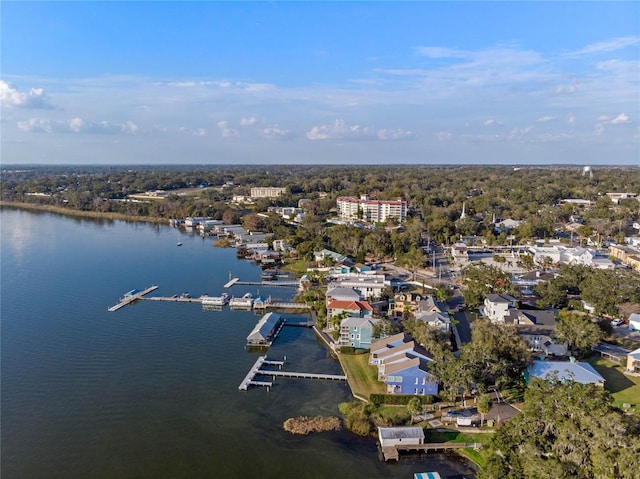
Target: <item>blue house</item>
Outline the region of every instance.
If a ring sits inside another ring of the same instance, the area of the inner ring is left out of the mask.
[[[373,329],[375,324],[381,320],[368,316],[363,317],[349,317],[342,320],[340,330],[340,337],[339,344],[342,346],[351,346],[357,349],[370,349],[373,337]]]
[[[385,382],[387,386],[387,394],[393,394],[420,395],[436,395],[438,392],[438,383],[436,379],[428,373],[427,362],[420,358],[416,358],[388,365],[385,370],[386,374]]]

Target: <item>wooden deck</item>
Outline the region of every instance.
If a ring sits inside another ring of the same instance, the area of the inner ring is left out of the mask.
[[[400,452],[407,452],[414,451],[419,452],[440,451],[458,449],[472,448],[477,450],[481,448],[482,444],[480,443],[428,443],[424,444],[413,444],[386,446],[381,448],[383,456],[385,461],[394,460],[398,461],[400,456]]]
[[[275,370],[265,370],[260,368],[264,365],[276,365],[280,367],[284,365],[285,361],[279,361],[267,360],[266,356],[259,356],[256,361],[239,386],[239,391],[247,391],[250,386],[258,386],[271,387],[273,383],[265,381],[255,381],[254,378],[259,375],[264,376],[281,377],[309,379],[313,379],[339,381],[346,381],[346,376],[342,375],[323,374],[298,372]]]
[[[139,299],[141,299],[147,294],[155,290],[159,287],[157,285],[153,285],[144,290],[131,295],[125,296],[119,300],[117,304],[107,309],[109,312],[113,312]]]

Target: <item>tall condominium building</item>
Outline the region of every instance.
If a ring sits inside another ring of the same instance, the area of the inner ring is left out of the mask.
[[[278,187],[251,187],[251,198],[274,198],[286,193],[286,188]]]
[[[353,220],[360,220],[373,223],[378,222],[385,222],[388,218],[393,218],[402,223],[406,219],[407,209],[407,202],[399,198],[396,200],[371,200],[368,195],[361,195],[360,198],[352,197],[337,197],[337,208],[338,214],[341,218]]]

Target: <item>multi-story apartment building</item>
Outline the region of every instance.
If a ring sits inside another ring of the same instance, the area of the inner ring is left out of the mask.
[[[342,218],[352,220],[360,220],[373,223],[378,222],[384,222],[388,219],[392,218],[402,223],[406,218],[407,210],[407,202],[399,198],[396,200],[371,200],[368,195],[362,195],[358,198],[354,197],[337,197],[337,207],[338,215]]]
[[[287,189],[282,187],[251,187],[251,198],[274,198],[286,193]]]

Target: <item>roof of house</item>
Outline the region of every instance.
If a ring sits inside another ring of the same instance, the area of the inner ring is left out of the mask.
[[[358,328],[372,328],[376,323],[381,320],[377,318],[370,318],[350,317],[342,320],[341,327],[345,327],[345,326],[349,327]]]
[[[444,311],[446,306],[442,302],[435,300],[433,296],[428,296],[422,300],[418,302],[418,308],[423,311],[435,309],[439,311]]]
[[[582,384],[593,383],[604,383],[605,379],[588,363],[584,362],[543,361],[533,361],[532,365],[527,368],[530,376],[546,379],[555,376],[561,381],[571,380]]]
[[[428,372],[427,364],[426,361],[418,357],[390,364],[386,366],[384,372],[387,376],[393,374],[412,368],[417,367],[421,370],[426,373]]]
[[[359,301],[337,300],[332,300],[327,304],[327,309],[337,309],[359,311],[372,311],[373,309],[370,304],[366,301]]]
[[[486,297],[487,300],[494,303],[511,303],[515,301],[517,299],[509,295],[503,294],[487,294]]]
[[[402,332],[397,334],[383,338],[378,339],[372,342],[370,349],[371,353],[376,353],[374,352],[385,350],[403,343],[407,342],[411,340],[411,336],[406,333]]]
[[[281,316],[278,314],[273,312],[269,312],[262,317],[247,337],[247,342],[259,342],[268,340],[274,329],[281,320]]]
[[[347,299],[351,300],[356,301],[360,299],[360,294],[352,288],[344,287],[335,287],[327,290],[326,297],[329,298],[339,299],[343,300]]]
[[[628,356],[632,357],[635,359],[636,359],[640,360],[640,348],[638,349],[637,349],[628,353]]]
[[[446,314],[439,312],[433,312],[417,314],[415,319],[428,323],[434,323],[441,322],[447,324],[451,322],[450,317]]]
[[[378,431],[380,439],[406,439],[419,438],[424,439],[425,436],[423,428],[418,426],[410,427],[378,427]]]
[[[532,310],[510,309],[505,316],[505,323],[513,323],[517,325],[534,325],[551,327],[551,328],[555,327],[556,321],[554,312],[549,310]]]

